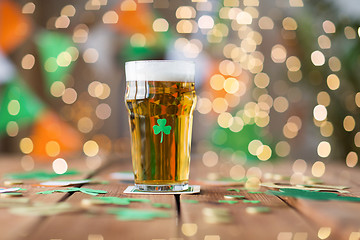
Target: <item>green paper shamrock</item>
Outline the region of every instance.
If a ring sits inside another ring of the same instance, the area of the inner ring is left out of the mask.
[[[226,190],[229,191],[234,191],[238,193],[241,191],[238,189],[233,188],[229,188],[229,189]]]
[[[260,201],[258,200],[243,200],[243,203],[254,203],[252,204],[260,203]]]
[[[171,126],[166,126],[167,120],[165,119],[158,119],[157,121],[158,125],[154,125],[153,128],[155,134],[158,135],[160,132],[161,134],[161,139],[160,143],[164,142],[163,141],[163,133],[168,134],[166,135],[170,134],[171,128]]]
[[[195,204],[199,203],[199,201],[191,199],[185,199],[180,201],[186,203],[191,203]]]
[[[296,189],[291,189],[285,188],[278,191],[268,190],[265,194],[280,196],[285,196],[298,198],[302,198],[314,200],[321,200],[325,201],[332,200],[345,201],[360,202],[360,197],[343,196],[336,194],[338,193],[328,192],[323,192],[306,190]]]
[[[35,171],[19,173],[12,173],[8,174],[5,176],[6,178],[17,179],[31,179],[46,180],[58,177],[67,175],[67,176],[79,174],[80,172],[76,170],[70,170],[62,174],[58,174],[53,172],[39,171]]]
[[[107,193],[107,191],[101,190],[97,190],[86,188],[70,187],[66,189],[53,190],[40,192],[36,193],[39,194],[51,194],[55,192],[67,193],[68,192],[82,192],[82,193],[95,196],[99,194],[103,194]]]
[[[126,221],[137,220],[150,220],[156,218],[168,218],[172,215],[168,212],[152,210],[133,209],[125,208],[112,208],[107,210],[108,213],[116,215],[118,220]]]
[[[153,203],[152,206],[158,208],[171,208],[171,204],[165,203]]]

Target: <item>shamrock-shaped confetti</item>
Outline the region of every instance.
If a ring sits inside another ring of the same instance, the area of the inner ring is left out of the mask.
[[[241,191],[238,189],[233,188],[229,188],[229,189],[226,190],[229,191],[234,191],[238,193]]]
[[[258,200],[245,200],[247,199],[243,200],[243,203],[254,203],[252,204],[260,203],[260,201]]]
[[[67,193],[68,192],[82,192],[82,193],[95,196],[99,194],[106,194],[107,192],[108,191],[101,190],[97,190],[86,188],[68,187],[70,188],[64,189],[53,190],[40,192],[36,193],[38,194],[51,194],[55,192]]]
[[[180,201],[186,203],[191,203],[195,204],[199,203],[199,201],[191,199],[184,199]]]
[[[158,119],[157,121],[158,125],[154,125],[153,128],[155,134],[158,135],[160,132],[161,134],[161,139],[160,143],[164,142],[163,141],[163,133],[168,134],[166,135],[170,134],[171,128],[171,126],[166,126],[167,120],[165,119]]]
[[[171,204],[165,203],[153,203],[152,206],[158,208],[171,208]]]
[[[219,203],[223,203],[234,204],[239,202],[236,200],[218,200]]]
[[[97,199],[103,202],[104,203],[110,204],[123,205],[128,205],[132,202],[150,202],[150,200],[149,199],[135,198],[128,198],[110,197],[95,197],[92,199]]]
[[[116,215],[118,220],[126,221],[135,220],[150,220],[156,218],[167,218],[171,217],[171,213],[162,211],[154,210],[145,210],[139,209],[119,208],[113,208],[108,210],[108,213]]]
[[[34,179],[45,180],[53,178],[68,175],[66,176],[79,174],[79,172],[75,170],[70,170],[62,174],[58,174],[53,172],[39,171],[35,171],[19,173],[15,173],[7,174],[6,176],[7,178],[16,179]]]
[[[323,192],[306,190],[283,188],[284,189],[280,189],[280,191],[276,191],[270,190],[265,193],[270,194],[278,196],[285,196],[299,198],[304,198],[314,200],[325,200],[325,201],[329,200],[350,201],[356,202],[360,202],[360,198],[358,197],[342,196],[332,192]]]

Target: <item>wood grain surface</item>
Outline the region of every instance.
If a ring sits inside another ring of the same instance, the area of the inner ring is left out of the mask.
[[[130,159],[120,159],[116,158],[111,161],[105,161],[96,169],[88,169],[84,159],[76,159],[69,161],[69,168],[81,171],[81,175],[61,177],[67,179],[80,179],[89,178],[109,181],[109,184],[82,184],[77,187],[82,187],[108,191],[108,193],[100,196],[131,197],[149,199],[146,203],[134,202],[122,207],[136,209],[160,210],[171,214],[171,218],[156,219],[144,221],[118,221],[115,216],[107,213],[107,209],[120,206],[108,205],[97,205],[91,206],[81,211],[44,217],[36,216],[21,216],[12,214],[5,208],[0,209],[0,230],[2,234],[0,239],[24,239],[29,240],[56,239],[69,240],[147,239],[151,240],[168,239],[202,239],[206,240],[233,239],[274,239],[278,240],[303,239],[360,239],[360,203],[333,201],[319,201],[281,197],[265,194],[267,189],[263,187],[252,193],[240,186],[220,186],[202,185],[200,194],[175,196],[171,195],[131,195],[123,193],[124,189],[132,183],[113,180],[109,175],[114,172],[131,171]],[[60,187],[40,187],[35,185],[39,180],[26,180],[24,184],[17,186],[27,189],[24,194],[30,201],[46,203],[67,202],[75,206],[82,207],[81,201],[93,197],[80,192],[70,193],[56,193],[45,195],[35,194],[40,191],[58,189]],[[340,164],[329,164],[323,177],[325,184],[348,185],[351,193],[346,195],[360,196],[360,171]],[[191,179],[196,182],[199,178],[204,179],[208,174],[228,172],[232,165],[206,168],[199,159],[194,159],[191,168]],[[24,172],[21,162],[21,157],[13,156],[1,156],[0,161],[0,172],[3,182],[5,174],[15,172]],[[203,213],[210,210],[214,211],[226,209],[230,220],[226,222],[211,222],[208,215]],[[290,163],[283,162],[274,167],[262,169],[264,173],[270,169],[274,173],[289,175],[293,174]],[[224,195],[242,195],[247,200],[259,200],[259,203],[250,203],[240,200],[234,204],[218,201],[225,200]],[[264,206],[270,208],[270,212],[253,214],[247,213],[247,207]],[[52,170],[50,163],[36,163],[34,169],[41,169]],[[155,208],[152,203],[161,203],[168,204],[171,208]],[[239,189],[239,192],[228,191],[229,188]],[[305,175],[310,175],[309,168]]]

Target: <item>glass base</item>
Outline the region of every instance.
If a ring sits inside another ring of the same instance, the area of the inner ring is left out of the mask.
[[[157,185],[139,184],[135,184],[135,186],[139,191],[154,192],[173,192],[184,191],[188,190],[188,183],[183,183],[179,184],[163,185]]]

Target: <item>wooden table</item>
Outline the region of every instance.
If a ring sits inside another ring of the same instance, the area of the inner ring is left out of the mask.
[[[118,221],[114,215],[107,214],[104,210],[110,206],[96,206],[96,211],[82,211],[51,216],[22,216],[11,214],[7,208],[0,209],[0,239],[24,239],[28,240],[57,239],[95,240],[124,239],[176,240],[185,239],[217,240],[238,239],[276,239],[280,240],[325,239],[347,239],[351,240],[360,239],[360,203],[333,201],[319,201],[281,197],[259,193],[250,193],[246,190],[242,190],[237,194],[244,195],[247,199],[260,200],[259,204],[240,202],[235,204],[219,203],[218,200],[224,199],[224,195],[229,195],[228,186],[202,186],[200,195],[182,195],[177,198],[173,195],[127,195],[122,193],[129,184],[110,179],[110,173],[131,170],[129,157],[116,157],[105,163],[95,170],[91,171],[87,168],[84,159],[68,161],[69,168],[76,169],[84,172],[80,175],[72,176],[73,179],[96,178],[110,180],[109,184],[78,185],[82,187],[109,191],[103,196],[132,197],[149,199],[154,203],[164,203],[171,204],[171,208],[162,210],[171,213],[172,218],[164,218],[145,221]],[[43,202],[48,203],[67,202],[79,207],[82,199],[92,197],[79,192],[73,193],[56,193],[47,195],[35,194],[40,191],[50,190],[58,188],[32,186],[37,180],[28,180],[25,184],[17,186],[27,189],[23,194],[34,202]],[[348,185],[353,196],[360,196],[360,171],[356,169],[351,169],[339,164],[328,164],[324,178],[327,184]],[[234,164],[228,163],[209,168],[204,166],[201,161],[195,157],[192,161],[191,179],[203,178],[211,173],[227,172]],[[207,223],[206,216],[202,213],[204,208],[216,209],[221,208],[228,208],[232,220],[228,223]],[[12,156],[1,156],[0,161],[0,171],[3,177],[5,173],[24,171],[21,165],[20,157]],[[263,176],[266,171],[290,175],[292,171],[290,163],[282,163],[272,168],[266,169],[270,166],[266,164],[262,170]],[[246,208],[254,205],[270,207],[271,213],[251,214],[246,212]],[[131,203],[127,208],[154,209],[150,203]],[[51,163],[36,163],[35,169],[51,169]],[[198,200],[198,203],[190,203],[184,199]],[[268,189],[262,188],[258,190],[263,192]]]

